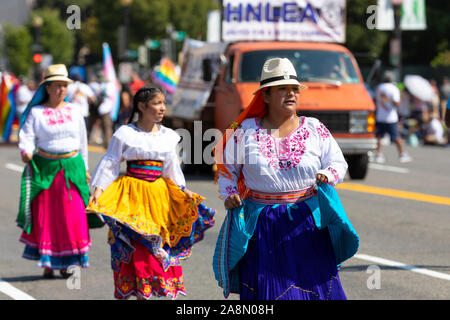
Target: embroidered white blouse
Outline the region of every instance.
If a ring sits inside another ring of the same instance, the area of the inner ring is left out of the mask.
[[[260,119],[252,118],[244,120],[229,139],[224,152],[224,164],[231,175],[231,179],[222,175],[219,176],[218,182],[220,194],[224,201],[228,196],[238,193],[237,182],[242,170],[247,188],[251,190],[270,193],[297,191],[312,186],[316,181],[316,173],[322,173],[327,177],[329,182],[334,185],[343,180],[348,167],[341,150],[329,131],[319,120],[309,117],[301,117],[299,127],[284,138],[276,138],[271,135],[269,130],[263,129],[258,123]]]
[[[111,140],[107,151],[98,164],[93,173],[89,184],[94,187],[99,187],[105,190],[113,181],[117,179],[120,173],[120,164],[122,161],[141,160],[155,160],[163,162],[162,176],[169,179],[180,187],[185,187],[185,179],[182,171],[180,165],[176,151],[176,147],[181,137],[173,130],[159,124],[159,132],[147,132],[139,129],[132,123],[127,125],[123,125],[116,130]]]
[[[31,108],[26,120],[19,132],[19,142],[18,146],[20,151],[32,154],[39,148],[46,151],[54,153],[64,153],[78,150],[84,159],[86,170],[88,169],[88,152],[86,126],[84,119],[79,109],[69,103],[58,109],[38,105]]]

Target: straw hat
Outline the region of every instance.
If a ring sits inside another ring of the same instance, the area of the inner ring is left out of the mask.
[[[53,64],[55,65],[50,65],[45,71],[43,81],[39,84],[43,84],[44,82],[55,81],[61,81],[70,82],[68,83],[74,82],[68,76],[68,72],[66,66],[63,64]]]
[[[263,88],[271,86],[286,85],[298,85],[301,91],[308,88],[299,82],[296,71],[290,60],[286,58],[274,58],[268,60],[264,63],[261,75],[260,86],[254,93],[255,94]]]

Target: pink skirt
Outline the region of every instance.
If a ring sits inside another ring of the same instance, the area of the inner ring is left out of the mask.
[[[70,191],[68,191],[63,168],[55,177],[49,189],[43,191],[36,196],[31,205],[33,226],[30,234],[23,232],[20,238],[21,242],[25,243],[24,258],[32,260],[38,260],[38,266],[54,269],[65,269],[71,266],[80,266],[84,268],[89,267],[88,258],[88,251],[91,246],[91,241],[89,235],[89,231],[84,203],[75,185],[70,182]]]

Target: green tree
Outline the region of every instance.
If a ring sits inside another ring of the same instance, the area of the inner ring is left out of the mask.
[[[182,0],[169,0],[170,8],[170,20],[175,28],[176,30],[185,31],[190,38],[200,38],[204,40],[206,37],[207,15],[208,11],[218,9],[218,5],[215,1],[195,0],[186,1]]]
[[[388,33],[374,29],[369,29],[367,25],[367,21],[369,17],[367,10],[369,6],[377,4],[377,0],[347,0],[346,9],[347,7],[346,45],[350,50],[356,53],[364,53],[378,57],[382,52],[387,42],[389,37]]]
[[[32,43],[32,39],[29,31],[25,26],[17,27],[7,24],[5,27],[4,50],[4,55],[8,61],[9,67],[8,69],[17,75],[22,75],[27,76],[30,68],[32,64],[32,59],[30,49]]]
[[[164,36],[166,24],[169,18],[169,8],[167,0],[154,0],[150,1],[144,0],[133,0],[129,10],[128,49],[136,49],[139,45],[143,44],[146,38],[160,39]],[[87,18],[89,20],[90,32],[85,36],[89,36],[90,42],[90,49],[93,51],[101,47],[101,42],[106,42],[110,45],[113,55],[118,55],[117,51],[119,40],[119,26],[124,24],[124,7],[121,6],[120,1],[114,0],[94,0],[94,4],[91,11],[92,16]],[[97,28],[93,28],[94,24]]]
[[[146,0],[133,0],[129,9],[129,18],[128,49],[136,49],[145,42],[148,38],[160,40],[167,37],[166,31],[166,27],[169,23],[172,24],[175,30],[181,30],[187,32],[188,36],[197,38],[199,34],[203,34],[203,40],[206,35],[206,26],[207,12],[212,9],[217,8],[214,0],[154,0],[150,1]],[[95,42],[109,42],[113,52],[117,54],[118,42],[118,26],[124,24],[124,9],[118,0],[93,0],[94,5],[90,11],[95,20],[88,17],[89,21],[89,25],[96,25],[97,29],[90,27],[91,32],[83,33],[87,38],[89,35],[91,51],[95,47],[101,47],[101,43],[96,45]]]
[[[431,61],[438,58],[440,55],[440,59],[444,58],[446,50],[450,50],[448,46],[448,41],[450,38],[450,1],[426,0],[426,14],[427,30],[407,31],[402,32],[403,57],[403,62],[406,64],[430,65]]]
[[[33,10],[32,14],[32,18],[35,16],[40,16],[43,20],[43,24],[40,30],[40,42],[44,49],[45,53],[51,54],[53,57],[53,63],[71,64],[73,62],[75,38],[75,32],[71,31],[66,25],[65,21],[61,20],[60,14],[57,9],[42,8],[44,9]]]

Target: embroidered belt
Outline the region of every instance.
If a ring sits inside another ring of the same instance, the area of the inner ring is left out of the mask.
[[[41,156],[48,159],[62,159],[71,158],[77,155],[78,154],[78,150],[70,151],[72,152],[62,153],[55,153],[46,151],[42,149],[38,148],[37,153]]]
[[[157,180],[162,174],[163,161],[147,160],[135,160],[133,161],[127,161],[127,166],[126,175],[139,179],[151,182]]]
[[[285,192],[275,193],[267,193],[258,191],[250,190],[249,198],[254,201],[258,203],[267,204],[290,204],[306,200],[312,196],[316,193],[314,186],[296,191]]]

